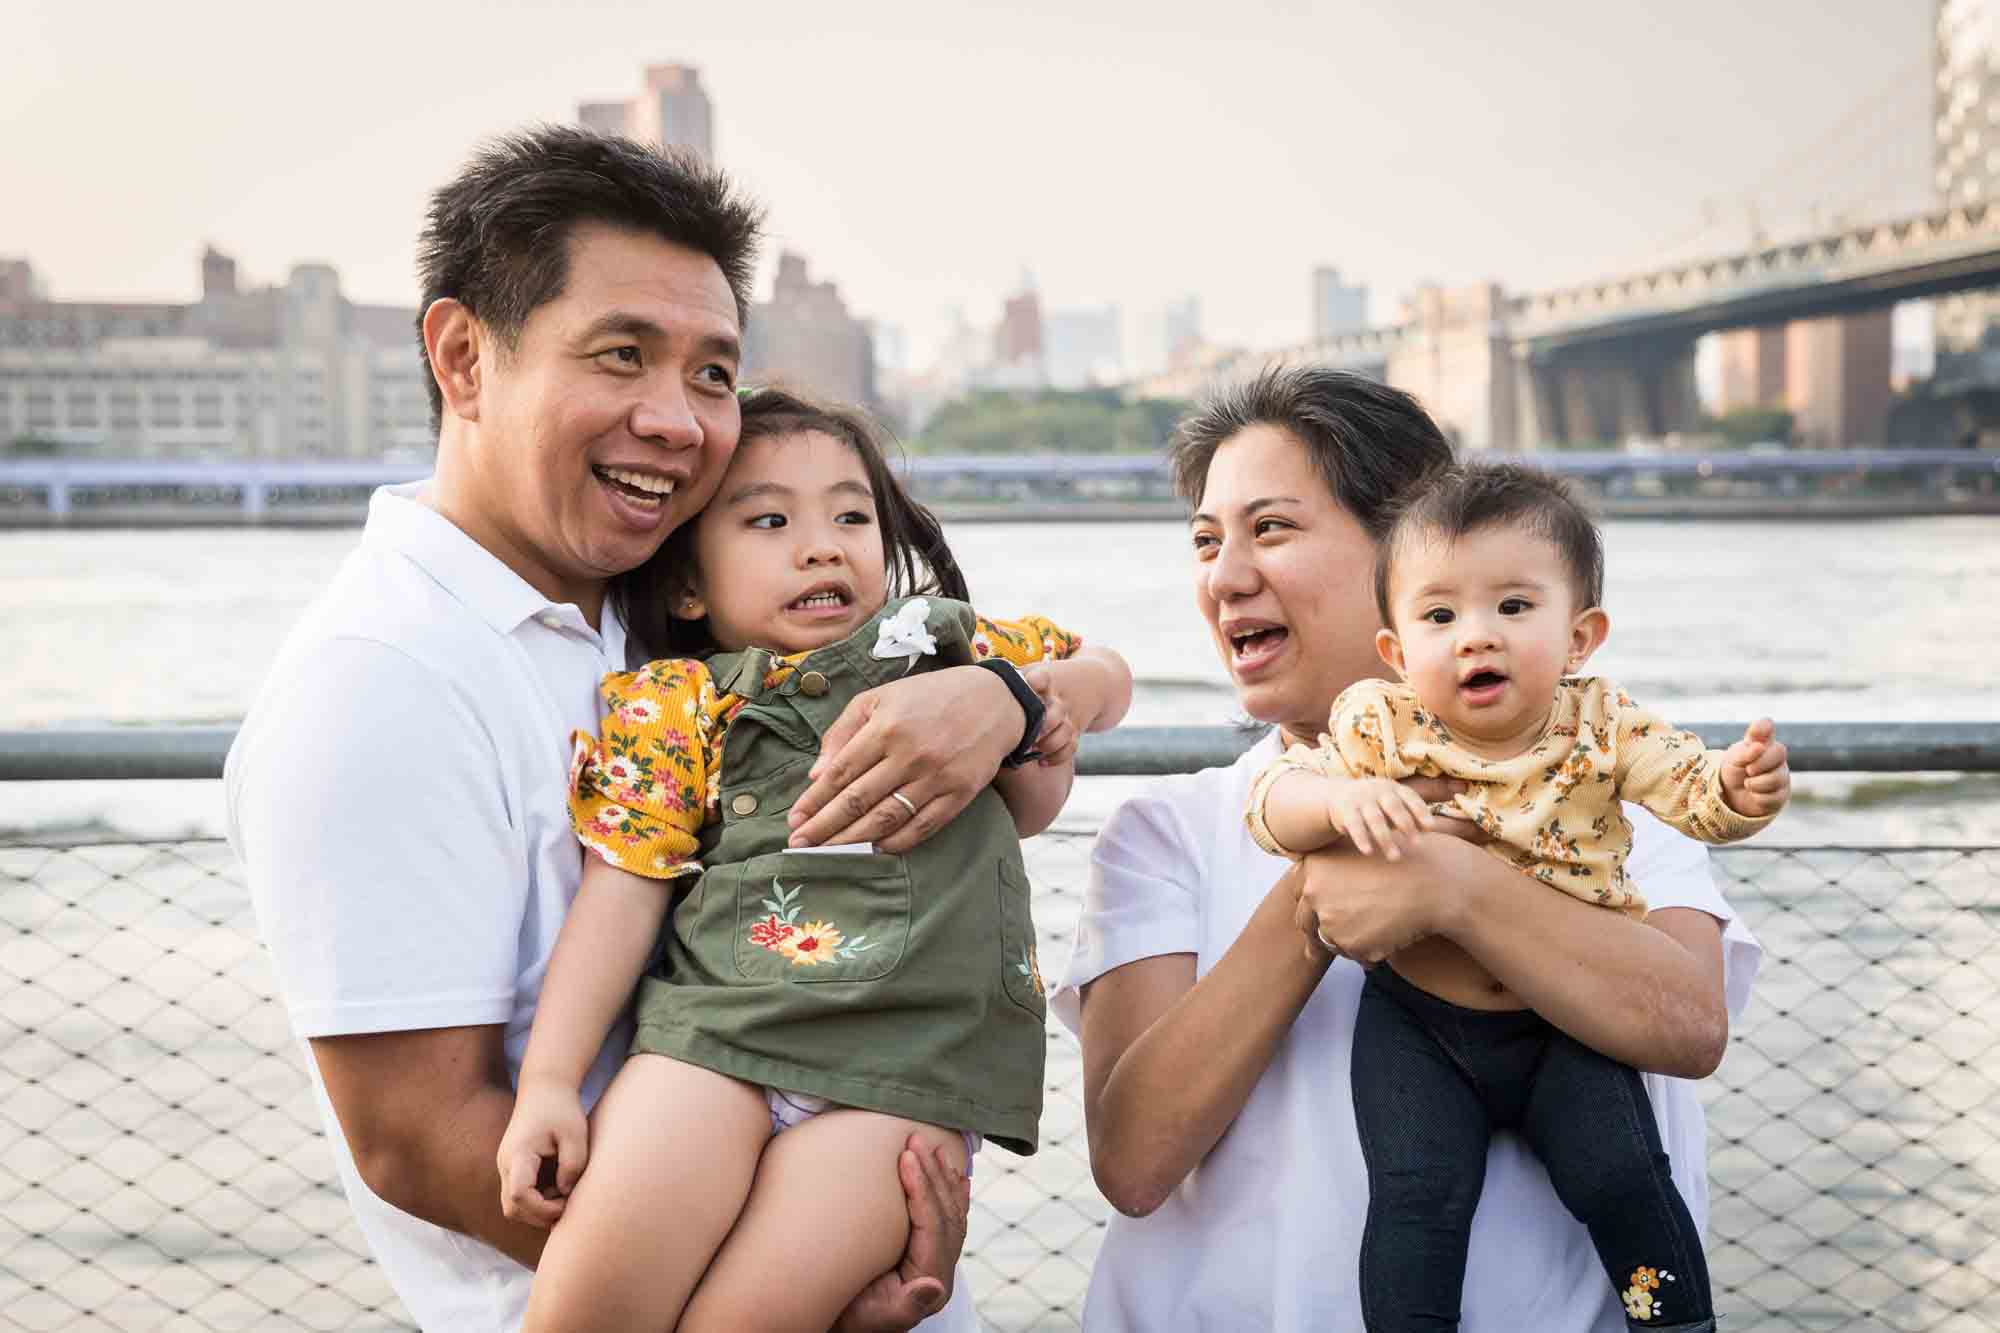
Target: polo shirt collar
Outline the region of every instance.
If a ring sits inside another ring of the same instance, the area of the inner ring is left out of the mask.
[[[590,629],[575,606],[553,603],[424,500],[432,482],[428,480],[379,487],[371,496],[363,541],[404,556],[420,567],[446,591],[501,634],[510,634],[530,617],[546,614],[585,632]]]

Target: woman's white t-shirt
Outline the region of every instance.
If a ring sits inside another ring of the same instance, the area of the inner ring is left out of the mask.
[[[1084,1316],[1085,1330],[1360,1329],[1358,1262],[1367,1201],[1366,1173],[1354,1122],[1350,1083],[1351,1035],[1364,971],[1343,958],[1336,961],[1293,1025],[1244,1107],[1217,1145],[1156,1212],[1142,1219],[1113,1215],[1092,1276]],[[1147,957],[1191,952],[1199,977],[1215,966],[1288,863],[1255,847],[1242,814],[1250,782],[1279,749],[1274,733],[1231,766],[1168,779],[1114,811],[1098,839],[1071,959],[1050,1006],[1071,1031],[1078,1030],[1079,989],[1108,971]],[[1513,1133],[1496,1133],[1472,1233],[1462,1301],[1462,1333],[1615,1333],[1625,1327],[1623,1311],[1584,1230],[1558,1202],[1538,1161]],[[1732,1018],[1741,1013],[1762,952],[1712,884],[1705,847],[1674,833],[1638,807],[1625,807],[1636,833],[1628,867],[1652,908],[1688,907],[1723,920],[1726,998]],[[1706,1225],[1708,1201],[1703,1114],[1690,1081],[1645,1075],[1675,1179],[1699,1227]]]

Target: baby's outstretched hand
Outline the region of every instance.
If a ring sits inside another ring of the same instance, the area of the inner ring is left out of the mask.
[[[1775,739],[1774,723],[1767,717],[1750,723],[1743,738],[1724,751],[1721,778],[1724,800],[1737,814],[1754,818],[1774,814],[1783,808],[1789,798],[1790,776],[1785,746]]]
[[[576,1090],[548,1082],[530,1080],[519,1089],[514,1110],[497,1153],[503,1214],[512,1220],[543,1228],[551,1228],[564,1212],[567,1198],[582,1174],[588,1155],[588,1125]],[[553,1191],[545,1191],[541,1183],[545,1159],[555,1160]]]
[[[1390,861],[1401,859],[1403,841],[1433,827],[1433,815],[1423,798],[1404,784],[1387,778],[1328,779],[1327,812],[1330,822],[1364,854],[1380,854]]]

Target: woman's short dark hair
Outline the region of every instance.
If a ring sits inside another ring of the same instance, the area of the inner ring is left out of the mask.
[[[941,525],[929,509],[912,498],[891,467],[885,450],[886,431],[858,409],[824,404],[783,388],[763,387],[741,393],[740,450],[758,439],[809,433],[821,433],[848,445],[861,460],[874,496],[891,597],[925,594],[969,601],[966,581],[946,542]],[[690,621],[674,618],[668,608],[688,591],[697,570],[694,536],[698,515],[679,526],[647,562],[611,581],[611,599],[629,633],[647,654],[657,657],[697,657],[717,650],[706,620]]]
[[[1604,558],[1601,537],[1593,519],[1565,481],[1549,473],[1517,464],[1467,463],[1444,468],[1426,478],[1391,507],[1391,523],[1379,541],[1375,572],[1376,599],[1385,625],[1391,624],[1390,583],[1393,565],[1407,544],[1420,538],[1451,540],[1496,526],[1514,526],[1550,542],[1568,570],[1578,609],[1602,605]]]
[[[1176,492],[1192,506],[1199,506],[1215,451],[1224,442],[1251,425],[1264,424],[1285,430],[1301,442],[1333,497],[1376,539],[1383,535],[1391,502],[1426,473],[1451,462],[1451,445],[1412,395],[1357,374],[1320,367],[1269,368],[1252,380],[1218,390],[1178,424],[1168,450]]]
[[[734,296],[739,324],[745,321],[762,211],[734,188],[726,176],[690,152],[659,149],[573,127],[546,125],[497,137],[482,145],[454,178],[434,192],[419,243],[418,341],[428,372],[428,354],[422,343],[423,315],[437,299],[454,298],[511,347],[534,309],[561,296],[568,276],[568,240],[578,224],[595,222],[652,235],[711,257],[718,265]],[[432,374],[425,374],[434,431],[442,424],[442,396]]]

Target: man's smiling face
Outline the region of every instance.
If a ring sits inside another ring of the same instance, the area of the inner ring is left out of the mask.
[[[646,561],[670,532],[708,503],[736,446],[741,421],[734,387],[741,348],[735,300],[720,267],[706,254],[636,231],[589,223],[577,226],[568,242],[568,272],[561,294],[531,312],[511,349],[482,329],[477,441],[469,460],[470,500],[453,519],[550,599],[595,607],[605,581]]]

